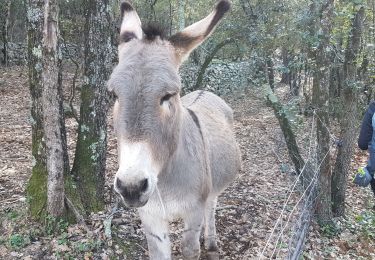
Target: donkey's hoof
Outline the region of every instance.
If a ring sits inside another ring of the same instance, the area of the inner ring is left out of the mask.
[[[188,250],[184,249],[186,250],[182,250],[183,259],[186,260],[198,260],[200,256],[200,250]]]
[[[217,251],[207,251],[207,259],[210,260],[219,260],[219,252]]]
[[[196,256],[183,256],[183,259],[186,260],[198,260],[199,259],[199,255],[194,255]]]

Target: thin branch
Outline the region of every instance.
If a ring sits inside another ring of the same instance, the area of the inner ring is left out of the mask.
[[[74,59],[72,54],[70,53],[66,42],[64,37],[61,37],[63,43],[69,59],[75,66],[75,72],[72,81],[72,86],[70,89],[69,103],[68,103],[72,113],[73,118],[78,122],[79,122],[78,114],[73,105],[73,102],[75,98],[76,86],[76,80],[77,80],[80,67],[80,66],[77,60]]]

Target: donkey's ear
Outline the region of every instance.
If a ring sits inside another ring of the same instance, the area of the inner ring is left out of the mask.
[[[215,8],[208,16],[201,20],[187,27],[183,30],[170,37],[169,40],[174,47],[176,51],[176,55],[180,64],[186,59],[187,59],[191,51],[200,45],[205,39],[209,37],[225,14],[230,8],[231,4],[229,0],[222,0],[217,3]]]
[[[121,3],[121,15],[122,21],[120,31],[119,47],[124,43],[126,43],[134,39],[142,39],[143,35],[143,33],[140,19],[137,13],[133,7],[130,3],[125,1]]]

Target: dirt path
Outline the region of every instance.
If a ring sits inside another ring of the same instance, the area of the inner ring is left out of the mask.
[[[29,112],[29,90],[26,80],[27,78],[24,70],[17,68],[13,70],[5,70],[0,67],[0,92],[1,96],[0,107],[0,194],[1,208],[8,204],[11,205],[24,197],[23,193],[25,184],[31,170],[31,155],[30,151],[31,143],[31,132]]]
[[[0,112],[0,217],[3,213],[0,240],[0,258],[9,259],[31,256],[27,259],[54,259],[61,255],[78,256],[90,255],[88,259],[106,259],[110,257],[121,259],[124,253],[131,255],[127,259],[142,259],[146,257],[146,244],[139,219],[134,211],[120,211],[116,216],[116,222],[112,227],[113,238],[110,242],[105,239],[103,223],[106,213],[90,216],[89,227],[92,231],[90,240],[78,225],[66,230],[68,240],[61,247],[52,236],[44,236],[30,241],[21,248],[16,249],[8,244],[13,234],[30,234],[24,231],[30,227],[30,219],[23,220],[22,228],[15,228],[14,219],[8,217],[9,212],[26,206],[24,190],[31,171],[32,159],[30,154],[31,138],[31,130],[29,122],[29,111],[30,103],[25,71],[19,68],[9,70],[0,69],[0,91],[1,95]],[[289,189],[295,178],[290,169],[283,174],[280,167],[287,165],[288,160],[281,132],[272,111],[267,107],[255,88],[244,93],[226,99],[235,112],[235,127],[242,154],[243,170],[234,182],[219,199],[217,214],[217,226],[222,259],[256,259],[265,247],[267,239],[281,211]],[[310,260],[333,255],[337,258],[343,257],[349,249],[354,248],[352,238],[347,241],[340,237],[323,239],[314,227],[310,236],[305,257]],[[107,188],[108,192],[116,167],[116,152],[111,125],[109,142]],[[172,224],[173,233],[171,236],[175,258],[179,259],[179,242],[182,225],[177,222]],[[74,153],[75,122],[71,119],[67,121],[70,153]],[[358,208],[352,215],[364,210],[370,206],[360,201],[370,195],[366,190],[359,198]],[[288,253],[288,248],[285,244],[288,238],[288,232],[279,246],[280,252],[278,258],[282,258]],[[323,251],[324,243],[332,243],[332,252],[316,254],[316,250]],[[286,212],[289,212],[298,196],[294,194]],[[372,257],[371,243],[366,241],[369,252],[363,258]],[[78,243],[91,246],[81,251]],[[274,248],[270,248],[266,252],[267,256]],[[355,238],[362,237],[355,232]],[[357,188],[350,186],[351,190]],[[349,191],[349,197],[353,192]]]

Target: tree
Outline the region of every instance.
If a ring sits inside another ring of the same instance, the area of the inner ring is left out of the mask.
[[[2,31],[3,45],[3,51],[2,49],[3,55],[3,64],[8,67],[8,31],[11,7],[11,5],[12,1],[8,0],[6,0],[5,3],[5,14]]]
[[[345,52],[344,71],[344,84],[342,94],[343,113],[340,119],[340,126],[341,130],[340,135],[342,141],[341,145],[338,149],[338,153],[335,166],[334,173],[332,177],[332,194],[333,210],[336,216],[343,216],[345,212],[345,194],[347,183],[347,178],[350,170],[350,166],[356,135],[357,123],[356,125],[358,115],[357,111],[358,101],[357,63],[357,59],[360,51],[365,13],[365,9],[362,5],[352,20],[352,25],[347,48]]]
[[[72,173],[77,182],[84,207],[87,212],[103,210],[104,206],[104,180],[106,160],[107,134],[107,127],[106,118],[108,107],[108,94],[106,88],[106,82],[112,70],[112,62],[114,50],[112,43],[113,28],[111,16],[109,12],[109,1],[87,0],[85,3],[85,12],[86,16],[85,33],[84,83],[81,89],[81,95],[80,118],[78,132],[78,137]]]
[[[69,163],[66,146],[65,127],[62,106],[62,97],[60,67],[60,61],[58,57],[58,43],[53,39],[49,39],[46,37],[57,37],[58,32],[56,27],[58,19],[55,3],[50,3],[49,12],[44,24],[45,0],[29,0],[25,2],[27,9],[28,43],[28,60],[29,84],[31,97],[32,139],[32,148],[33,164],[32,173],[28,183],[26,191],[29,199],[29,209],[32,217],[42,221],[47,214],[51,214],[55,216],[67,213],[64,217],[71,219],[71,212],[74,212],[72,203],[67,208],[64,202],[69,196],[70,201],[74,201],[75,208],[82,209],[73,180],[69,174]],[[47,138],[46,127],[55,135],[49,138],[50,164],[55,160],[61,160],[58,162],[59,168],[51,169],[51,165],[47,170],[47,159],[46,142]],[[44,25],[50,25],[49,30],[53,29],[50,35],[43,35]],[[56,142],[57,150],[57,157],[62,155],[62,158],[52,158],[56,150],[51,153],[51,147],[56,145],[53,143]],[[63,182],[61,175],[61,165],[63,165]],[[58,178],[56,179],[49,174],[55,174]],[[49,185],[47,179],[52,181]],[[46,114],[43,108],[47,108]],[[55,188],[59,193],[55,194]],[[53,201],[58,201],[55,205]],[[47,185],[49,189],[47,193]],[[54,208],[58,205],[58,209]]]
[[[316,17],[318,18],[316,28],[314,33],[318,36],[317,48],[313,52],[314,65],[313,74],[313,101],[318,118],[317,123],[317,143],[318,147],[317,152],[317,161],[320,165],[319,169],[318,192],[318,197],[316,211],[318,220],[321,225],[331,224],[332,220],[331,195],[331,169],[330,165],[331,161],[330,148],[329,113],[329,53],[328,53],[330,41],[332,26],[334,4],[334,0],[328,0],[321,5],[322,6],[313,4],[316,8],[312,7],[313,10],[319,10]]]
[[[43,86],[42,83],[42,48],[43,26],[43,14],[44,0],[26,0],[27,12],[28,46],[28,71],[29,85],[31,97],[31,111],[32,133],[32,152],[33,162],[32,173],[27,188],[27,193],[29,200],[29,208],[32,216],[37,218],[45,213],[47,201],[47,172],[44,135],[43,120],[42,97]]]
[[[225,46],[234,42],[235,41],[231,38],[228,38],[216,45],[213,49],[206,57],[204,61],[199,70],[196,82],[192,90],[196,90],[200,88],[203,82],[204,75],[206,70],[213,59],[219,50]]]
[[[63,99],[60,76],[60,62],[58,48],[59,27],[58,26],[58,5],[57,0],[46,0],[45,3],[43,41],[43,46],[42,50],[43,56],[43,69],[42,76],[43,92],[42,96],[43,110],[44,133],[46,145],[46,153],[48,177],[47,180],[47,213],[55,217],[60,217],[64,212],[65,207],[64,176],[68,171],[69,167],[67,155],[65,129],[63,106]]]
[[[86,80],[81,90],[81,101],[79,132],[73,169],[69,173],[69,161],[67,153],[66,138],[63,108],[63,99],[61,81],[58,35],[58,7],[56,1],[45,1],[28,0],[29,27],[29,78],[32,97],[33,133],[33,155],[36,161],[28,186],[28,192],[31,212],[34,217],[41,218],[47,213],[53,216],[61,216],[64,212],[69,219],[72,212],[79,221],[83,212],[87,213],[104,209],[104,178],[106,146],[106,115],[108,108],[108,96],[106,90],[106,81],[112,68],[113,51],[112,36],[112,19],[108,2],[96,1],[85,1],[86,12],[85,65],[84,76]],[[44,24],[42,21],[44,2],[45,10]]]
[[[178,0],[178,31],[180,31],[184,29],[185,27],[185,4],[186,4],[185,0]]]

